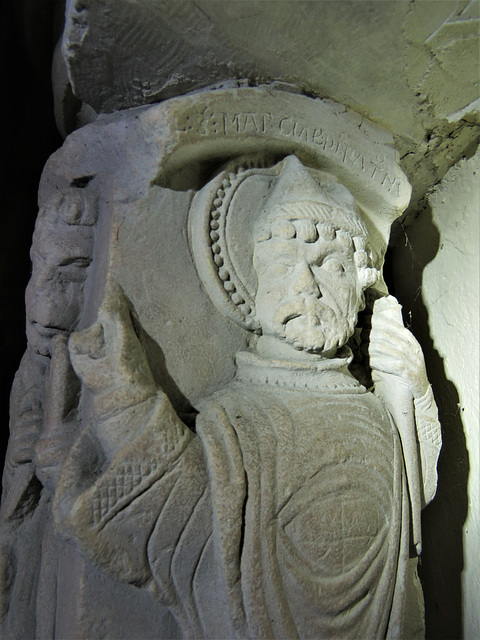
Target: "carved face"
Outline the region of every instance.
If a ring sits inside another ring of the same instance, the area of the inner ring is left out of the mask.
[[[26,302],[28,319],[27,332],[30,346],[36,351],[44,355],[50,354],[50,339],[59,331],[70,332],[76,325],[83,303],[83,291],[87,268],[91,260],[94,230],[92,224],[83,225],[81,217],[83,209],[78,204],[77,192],[74,190],[40,211],[37,225],[34,235],[31,253],[33,264],[32,276],[26,291]]]
[[[363,288],[355,260],[355,247],[350,233],[332,225],[309,220],[280,220],[272,223],[270,233],[257,236],[254,252],[254,264],[258,279],[256,302],[257,317],[261,325],[263,334],[283,339],[297,349],[318,353],[332,352],[346,343],[354,330],[358,312],[364,305]]]

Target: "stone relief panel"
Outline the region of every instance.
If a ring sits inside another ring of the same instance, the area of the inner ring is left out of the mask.
[[[388,135],[335,104],[273,91],[245,89],[202,93],[109,117],[74,133],[46,168],[40,192],[40,202],[61,186],[75,206],[56,201],[54,220],[40,216],[33,250],[34,268],[29,293],[29,351],[41,360],[43,370],[22,365],[39,391],[31,411],[31,453],[16,460],[35,490],[25,489],[4,501],[2,527],[18,542],[3,577],[5,629],[14,628],[13,616],[39,637],[50,619],[50,637],[300,637],[421,637],[423,604],[415,565],[421,550],[420,509],[434,497],[441,431],[419,344],[403,325],[400,306],[388,292],[381,273],[391,222],[408,204],[409,186],[396,161]],[[42,598],[21,545],[26,530],[42,541],[35,557],[47,595]],[[17,611],[21,580],[27,580],[36,610]],[[41,249],[50,228],[59,254]],[[51,308],[36,303],[43,286],[51,293]],[[101,612],[106,603],[120,614],[107,622]],[[12,452],[21,430],[12,419]],[[96,219],[85,202],[96,202]],[[13,390],[12,403],[20,403],[18,388]],[[67,234],[73,223],[79,228],[71,239]]]
[[[60,544],[52,524],[50,504],[56,476],[67,455],[82,420],[76,411],[80,383],[71,369],[67,348],[68,335],[77,327],[83,306],[85,283],[92,258],[98,210],[95,193],[84,188],[87,184],[73,185],[49,197],[39,211],[31,249],[32,275],[26,294],[28,347],[14,381],[11,398],[10,438],[3,478],[2,515],[2,573],[1,592],[3,613],[8,616],[9,623],[5,630],[5,637],[33,636],[35,631],[49,634],[52,628],[51,615],[42,606],[43,595],[48,599],[56,568],[41,558],[50,558],[59,552]],[[38,589],[38,613],[34,593]]]

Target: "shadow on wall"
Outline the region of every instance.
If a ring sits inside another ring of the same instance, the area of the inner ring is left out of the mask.
[[[423,553],[420,560],[419,572],[424,590],[427,640],[458,639],[463,637],[462,620],[462,588],[461,577],[463,569],[463,526],[467,517],[468,505],[467,485],[469,473],[469,460],[458,392],[454,384],[447,378],[443,359],[436,350],[429,329],[429,315],[422,298],[422,279],[425,266],[434,259],[440,249],[440,234],[433,221],[431,208],[427,207],[421,213],[412,227],[415,231],[409,238],[409,229],[404,229],[393,251],[394,284],[391,290],[403,305],[404,321],[419,341],[423,349],[428,374],[439,410],[439,417],[442,428],[443,444],[438,466],[438,484],[437,493],[432,503],[424,510],[422,519],[423,537]]]

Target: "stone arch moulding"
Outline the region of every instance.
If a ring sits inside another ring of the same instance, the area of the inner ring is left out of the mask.
[[[332,173],[355,194],[358,204],[367,211],[380,210],[391,217],[388,224],[408,206],[412,188],[400,167],[392,136],[356,113],[337,103],[266,88],[202,91],[146,107],[139,107],[98,117],[97,121],[71,134],[60,151],[53,155],[47,167],[57,155],[68,153],[68,147],[88,133],[90,144],[85,146],[84,160],[90,164],[90,174],[96,174],[95,164],[103,165],[101,152],[111,148],[117,148],[117,162],[109,163],[109,173],[118,165],[137,158],[149,148],[156,146],[158,165],[149,169],[151,181],[160,186],[175,187],[175,173],[191,164],[250,153],[267,152],[280,156],[294,153],[303,162]],[[118,151],[128,149],[126,156]],[[136,149],[129,143],[137,142]]]
[[[165,144],[157,183],[168,186],[175,172],[186,164],[213,158],[265,151],[282,155],[294,153],[304,162],[335,174],[341,182],[355,193],[359,205],[367,210],[380,209],[394,217],[408,205],[411,193],[410,185],[397,163],[397,154],[393,146],[393,138],[387,133],[343,106],[333,102],[266,88],[243,88],[232,90],[203,91],[167,101],[149,109],[142,118],[146,139],[152,142],[158,137]]]
[[[109,190],[112,202],[125,202],[145,195],[151,184],[178,190],[198,189],[202,184],[202,170],[240,155],[251,154],[268,154],[278,159],[294,153],[304,164],[332,174],[352,192],[362,212],[373,241],[386,249],[392,223],[408,206],[412,188],[399,165],[392,135],[338,103],[265,87],[205,90],[146,107],[139,107],[99,117],[95,123],[86,126],[70,135],[63,148],[50,159],[40,191],[40,205],[43,192],[69,187],[80,176],[95,175],[100,183],[107,174],[112,181]],[[76,161],[72,163],[71,158],[66,169],[61,165],[70,145],[75,146]],[[107,153],[110,163],[102,161]],[[50,184],[54,175],[55,185]]]

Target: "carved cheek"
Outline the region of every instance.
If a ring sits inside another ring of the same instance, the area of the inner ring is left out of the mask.
[[[363,303],[363,292],[357,278],[352,277],[348,279],[348,289],[346,286],[345,300],[345,304],[350,314],[356,315]]]
[[[79,270],[72,267],[65,272],[60,268],[37,261],[34,268],[31,281],[27,289],[26,301],[29,320],[45,327],[56,327],[63,330],[69,329],[76,320],[83,302],[84,269]]]
[[[282,287],[281,288],[269,279],[259,280],[259,285],[255,301],[256,310],[258,319],[264,330],[269,329],[277,310],[283,299],[285,294]]]
[[[278,260],[270,260],[258,265],[256,271],[257,272],[258,286],[257,296],[263,297],[267,295],[269,299],[274,300],[281,299],[288,295],[289,284],[293,279],[295,265],[284,261],[282,262]]]

